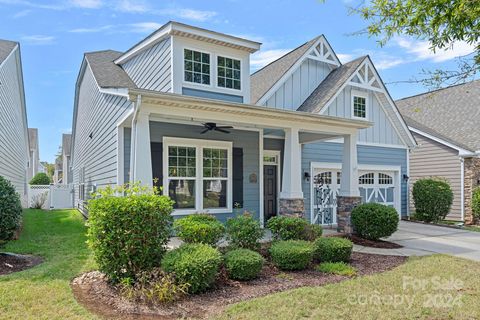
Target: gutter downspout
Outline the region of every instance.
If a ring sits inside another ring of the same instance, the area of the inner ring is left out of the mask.
[[[141,103],[141,99],[142,101],[141,95],[138,95],[136,101],[137,102],[133,102],[134,106],[134,110],[133,114],[132,125],[131,151],[130,160],[130,169],[131,175],[130,180],[131,182],[135,182],[137,173],[136,172],[136,168],[135,164],[137,153],[136,147],[137,127],[137,117],[140,109]]]

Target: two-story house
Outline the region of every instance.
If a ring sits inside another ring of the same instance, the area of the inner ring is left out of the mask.
[[[324,36],[314,38],[250,76],[250,55],[260,49],[260,43],[175,22],[170,22],[125,52],[109,51],[85,53],[77,81],[73,121],[72,164],[76,206],[81,209],[90,191],[103,186],[138,181],[148,185],[155,183],[174,200],[176,216],[206,211],[224,220],[233,215],[237,207],[252,212],[262,224],[270,217],[279,214],[302,214],[314,223],[335,224],[337,203],[356,201],[379,202],[395,207],[401,215],[407,215],[408,152],[415,143],[368,55],[342,65]]]

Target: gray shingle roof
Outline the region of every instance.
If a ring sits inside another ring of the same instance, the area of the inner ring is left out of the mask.
[[[438,137],[463,148],[473,151],[480,150],[480,80],[476,80],[465,84],[457,85],[434,91],[402,99],[396,101],[397,106],[404,117],[408,125]]]
[[[28,128],[29,143],[30,149],[31,150],[39,149],[38,148],[38,129],[36,128]]]
[[[70,156],[71,152],[71,143],[72,135],[70,134],[63,134],[62,137],[62,150],[65,156]]]
[[[316,113],[320,111],[331,98],[338,92],[340,87],[344,84],[360,65],[368,56],[363,56],[342,65],[331,72],[302,104],[297,110],[300,111]]]
[[[16,42],[11,41],[7,40],[1,40],[0,38],[0,64],[3,62],[12,51],[18,43]]]
[[[322,36],[320,35],[298,47],[252,74],[250,78],[251,84],[251,103],[256,104],[275,84],[297,61],[301,57],[305,54],[308,49]]]
[[[120,66],[112,62],[124,53],[111,50],[104,50],[106,51],[101,51],[85,53],[85,57],[91,68],[98,85],[103,88],[136,88],[136,86],[129,76]]]

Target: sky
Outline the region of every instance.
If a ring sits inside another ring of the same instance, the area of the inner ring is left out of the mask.
[[[76,0],[54,1],[30,0],[0,0],[0,39],[20,41],[29,127],[39,128],[40,156],[42,161],[53,162],[61,142],[61,134],[71,132],[75,84],[84,52],[109,49],[125,51],[170,20],[177,21],[262,42],[261,50],[251,57],[252,72],[320,34],[324,34],[342,62],[346,62],[359,56],[369,54],[393,98],[397,99],[427,91],[422,85],[409,83],[394,83],[420,77],[421,70],[451,69],[456,67],[456,57],[470,53],[474,50],[466,43],[456,43],[452,50],[432,53],[427,42],[402,36],[396,37],[383,47],[379,46],[376,38],[353,34],[366,26],[366,22],[356,15],[349,15],[349,7],[355,7],[362,0],[328,0],[324,3],[318,0],[289,1],[283,0],[204,0],[200,1],[138,0]]]

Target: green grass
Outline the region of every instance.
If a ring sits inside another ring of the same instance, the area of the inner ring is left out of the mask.
[[[223,319],[366,319],[480,319],[480,276],[480,263],[442,255],[420,258],[410,258],[407,263],[385,273],[351,279],[340,283],[319,287],[302,288],[279,293],[232,305],[218,318]],[[435,287],[434,281],[442,282],[453,279],[456,283],[456,287],[450,287],[451,290],[441,290]],[[412,287],[412,280],[422,281],[426,280],[424,289]],[[446,302],[451,297],[452,306],[441,302],[444,298]],[[398,304],[393,304],[390,299],[397,299]],[[433,300],[435,304],[428,304]]]
[[[24,227],[19,240],[10,242],[4,247],[0,251],[24,254],[31,254],[43,257],[44,262],[36,267],[20,272],[0,277],[0,319],[94,319],[95,317],[89,313],[75,301],[69,285],[70,281],[77,275],[85,271],[95,269],[91,253],[86,244],[85,226],[82,217],[77,211],[69,210],[54,211],[26,210],[24,214]]]
[[[356,269],[350,265],[347,264],[343,262],[326,262],[319,264],[316,268],[316,270],[321,272],[334,274],[338,275],[347,276],[351,277],[356,275]]]

